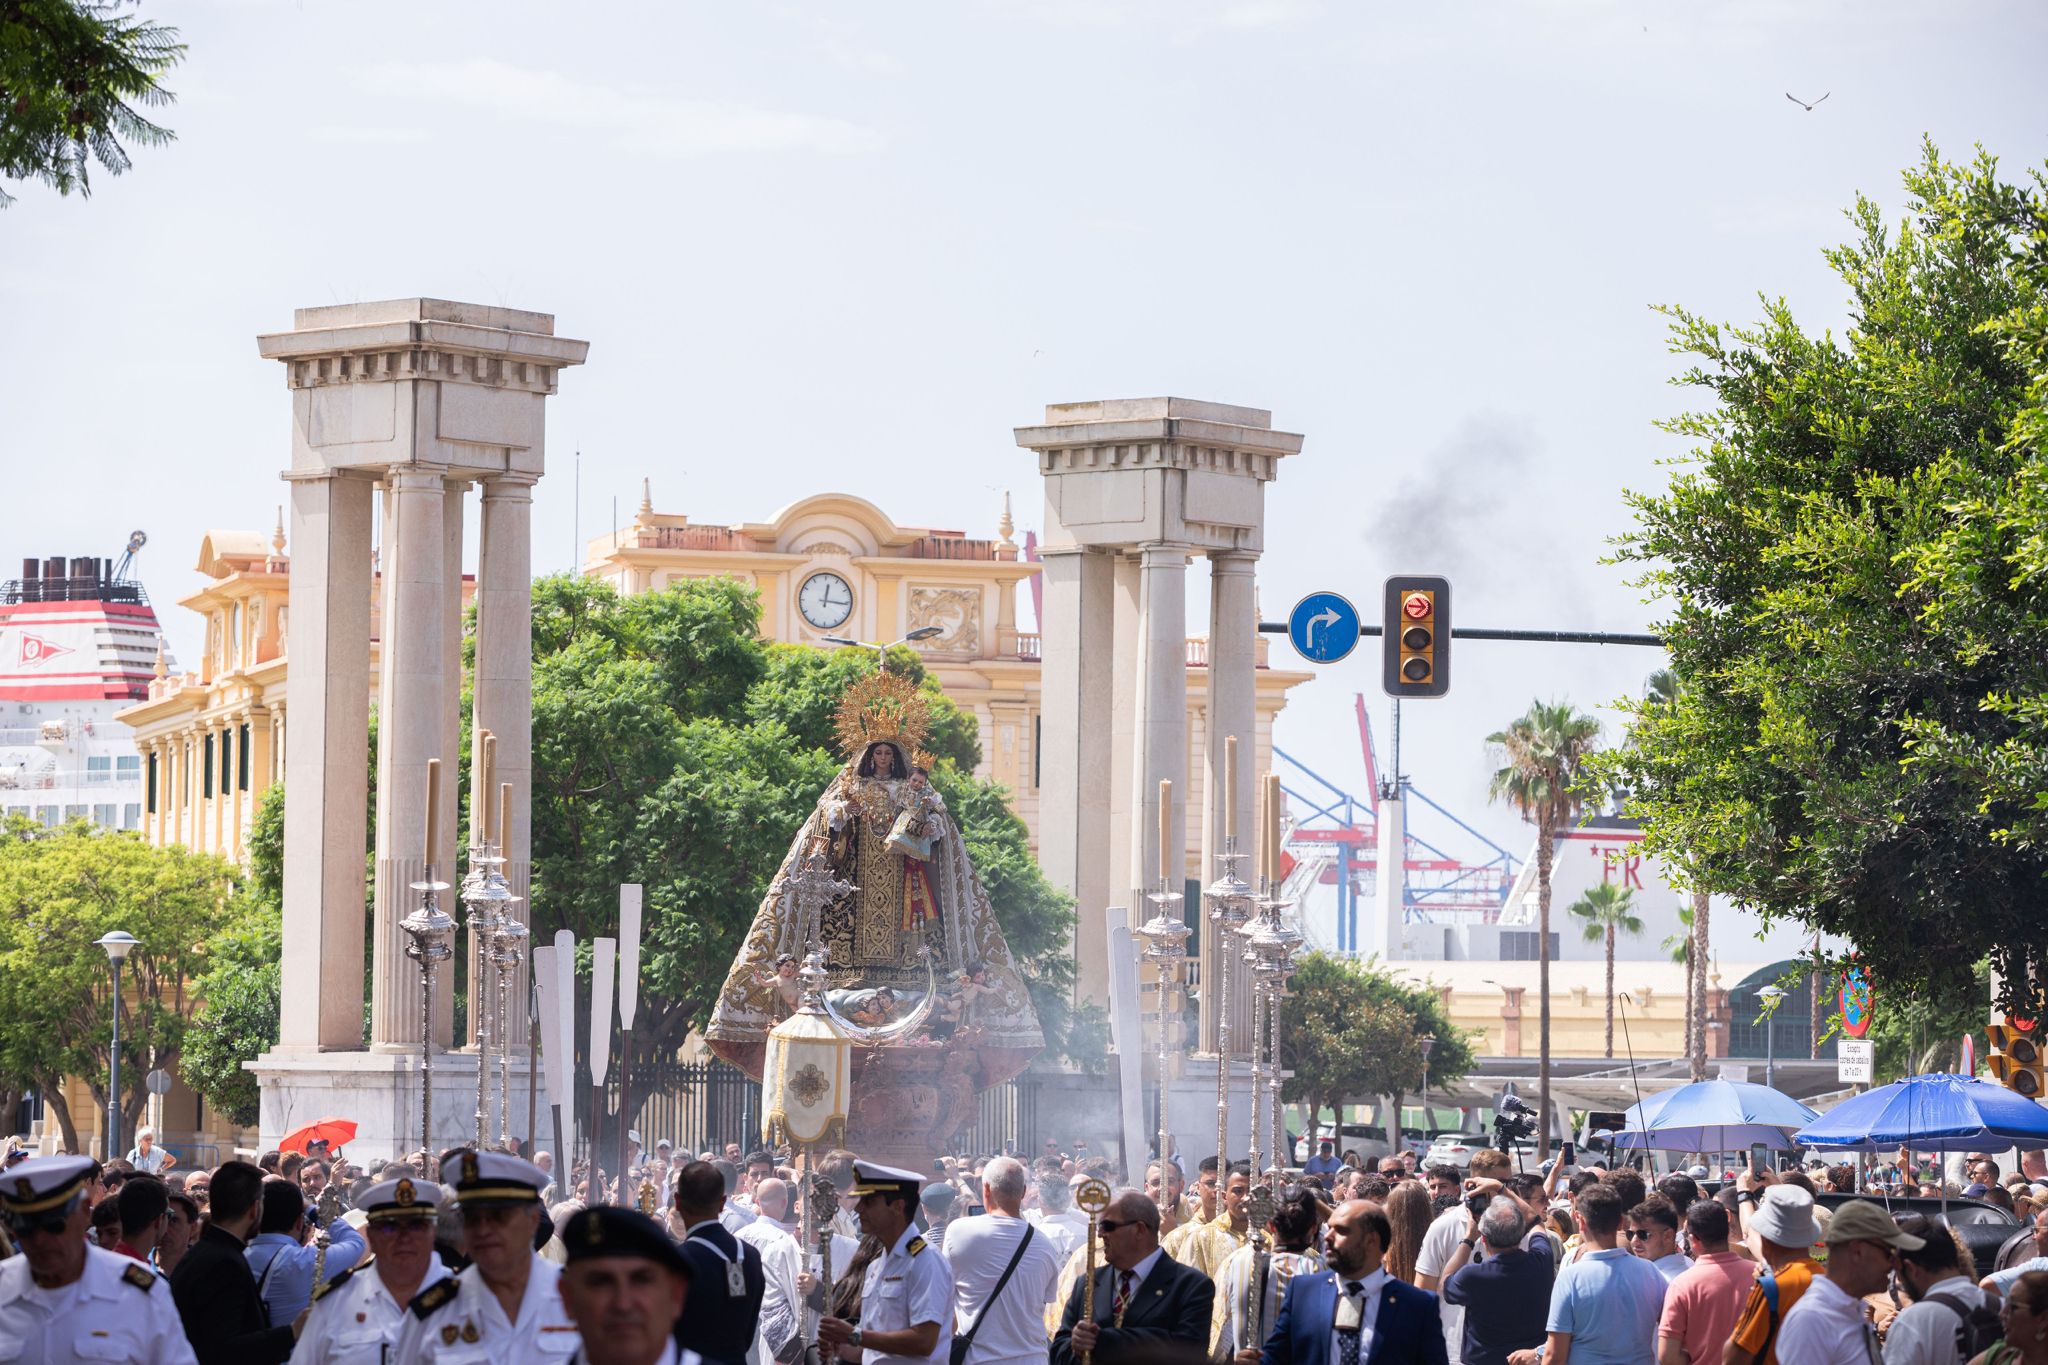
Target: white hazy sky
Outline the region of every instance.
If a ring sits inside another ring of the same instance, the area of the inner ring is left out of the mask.
[[[198,537],[209,527],[269,527],[288,450],[288,404],[278,366],[257,359],[253,336],[289,326],[293,307],[421,294],[546,310],[593,349],[550,406],[550,476],[538,489],[536,565],[566,568],[573,545],[572,452],[582,449],[582,535],[598,534],[651,476],[658,507],[715,523],[759,519],[798,495],[843,487],[908,523],[991,533],[1006,488],[1025,528],[1039,523],[1034,463],[1009,436],[1049,402],[1165,393],[1265,407],[1308,442],[1270,489],[1261,600],[1270,619],[1313,588],[1343,591],[1368,609],[1391,571],[1448,573],[1464,625],[1644,630],[1654,615],[1599,557],[1624,520],[1623,488],[1653,486],[1676,446],[1650,425],[1683,406],[1653,302],[1746,321],[1760,292],[1788,297],[1809,327],[1841,327],[1844,295],[1819,258],[1859,189],[1893,205],[1924,133],[1958,156],[1980,141],[2016,176],[2042,161],[2047,10],[2033,3],[1539,0],[1406,5],[1270,0],[958,0],[954,3],[611,5],[161,0],[142,12],[180,28],[191,48],[164,119],[180,137],[80,201],[27,185],[0,219],[0,451],[11,514],[0,566],[30,554],[116,554],[131,527],[151,533],[139,569],[161,607],[193,588]],[[1638,687],[1660,659],[1653,651],[1461,643],[1451,698],[1406,709],[1404,766],[1420,788],[1521,853],[1527,836],[1509,813],[1486,807],[1483,737],[1542,695],[1594,706]],[[1388,721],[1372,643],[1293,695],[1280,742],[1338,782],[1363,792],[1351,694],[1366,691],[1383,741]],[[197,651],[195,620],[165,611],[180,656]]]

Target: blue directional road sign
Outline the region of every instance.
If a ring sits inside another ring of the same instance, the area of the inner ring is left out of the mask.
[[[1360,617],[1353,605],[1343,596],[1330,592],[1314,592],[1303,598],[1291,611],[1288,623],[1290,640],[1299,653],[1314,662],[1329,663],[1340,661],[1356,648],[1360,637]]]

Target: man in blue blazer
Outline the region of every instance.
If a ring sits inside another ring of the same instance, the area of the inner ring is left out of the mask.
[[[1354,1200],[1339,1206],[1326,1227],[1326,1260],[1330,1270],[1294,1278],[1262,1350],[1262,1365],[1448,1365],[1438,1297],[1389,1276],[1382,1263],[1391,1235],[1391,1225],[1380,1204]]]

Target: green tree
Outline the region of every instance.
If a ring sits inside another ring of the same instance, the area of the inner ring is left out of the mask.
[[[185,50],[174,29],[122,14],[120,3],[92,3],[88,0],[0,0],[0,178],[41,180],[62,194],[90,192],[89,172],[94,161],[111,176],[129,169],[130,159],[118,139],[151,146],[168,143],[176,135],[144,118],[137,107],[162,107],[174,98],[157,81],[181,60]],[[14,201],[0,190],[0,209]]]
[[[2048,448],[2048,210],[2039,170],[2030,185],[2006,183],[1989,155],[1951,164],[1930,145],[1904,179],[1910,202],[1897,224],[1865,197],[1849,212],[1850,240],[1825,254],[1850,296],[1846,335],[1805,333],[1784,301],[1766,301],[1760,323],[1729,329],[1671,307],[1671,349],[1692,359],[1677,383],[1705,390],[1708,406],[1664,424],[1695,447],[1662,491],[1630,494],[1637,524],[1616,545],[1664,614],[1659,629],[1685,687],[1672,699],[1632,702],[1631,743],[1608,757],[1654,852],[1681,862],[1691,883],[1730,895],[1762,915],[1853,940],[1875,987],[1892,1003],[1959,998],[1988,950],[2012,1005],[2037,1015],[2048,963],[2039,910],[2048,868]]]
[[[1568,914],[1581,921],[1583,941],[1603,943],[1605,956],[1605,1057],[1613,1058],[1615,996],[1615,953],[1618,935],[1639,936],[1643,931],[1643,922],[1635,912],[1633,892],[1610,881],[1592,887],[1568,908]]]
[[[1340,1125],[1346,1103],[1382,1095],[1391,1097],[1390,1141],[1399,1146],[1398,1119],[1404,1097],[1422,1082],[1425,1066],[1424,1037],[1431,1039],[1426,1065],[1432,1082],[1453,1083],[1468,1073],[1474,1061],[1468,1036],[1451,1023],[1435,990],[1411,985],[1367,963],[1312,951],[1297,962],[1282,1009],[1282,1064],[1292,1073],[1283,1086],[1282,1099],[1306,1106],[1305,1128],[1313,1139],[1323,1110],[1334,1110]]]
[[[1505,801],[1536,828],[1539,967],[1539,1157],[1548,1155],[1550,1127],[1551,1025],[1550,998],[1550,920],[1555,840],[1578,816],[1583,806],[1588,761],[1598,740],[1599,722],[1562,701],[1533,701],[1529,711],[1486,739],[1499,765],[1490,783],[1490,798]]]
[[[177,1068],[189,1030],[188,984],[208,967],[208,944],[238,921],[233,866],[214,856],[146,845],[133,834],[100,832],[81,819],[55,832],[17,820],[0,837],[0,1077],[38,1090],[58,1124],[67,1150],[81,1151],[77,1126],[62,1087],[67,1075],[84,1078],[105,1111],[114,1013],[120,1014],[123,1133],[131,1131],[147,1095],[142,1082],[150,1065]],[[121,999],[114,1001],[108,959],[95,940],[118,929],[139,940],[123,966]]]
[[[1711,894],[1696,886],[1690,890],[1691,910],[1682,918],[1691,930],[1692,943],[1684,960],[1688,969],[1688,1019],[1687,1050],[1690,1080],[1697,1082],[1706,1079],[1706,1046],[1704,1022],[1706,1017],[1706,972],[1693,966],[1711,961],[1710,946]],[[1652,672],[1645,693],[1645,704],[1652,705],[1673,705],[1682,687],[1678,673],[1667,668]],[[1677,866],[1690,866],[1690,862],[1682,857],[1676,860]]]
[[[281,916],[277,903],[251,894],[240,900],[238,921],[209,944],[209,967],[191,983],[200,1005],[186,1038],[178,1073],[188,1086],[236,1126],[252,1126],[259,1120],[259,1085],[243,1064],[267,1051],[278,1038],[281,989]]]

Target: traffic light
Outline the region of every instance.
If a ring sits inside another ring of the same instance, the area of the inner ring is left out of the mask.
[[[1430,698],[1446,696],[1450,682],[1451,600],[1447,578],[1421,576],[1398,576],[1387,579],[1384,597],[1383,634],[1383,683],[1386,693],[1397,698]]]
[[[1991,1024],[1987,1030],[1991,1050],[1987,1060],[1997,1082],[2023,1097],[2038,1101],[2048,1094],[2048,1077],[2044,1077],[2043,1047],[2030,1024],[2023,1030],[2009,1021]]]

